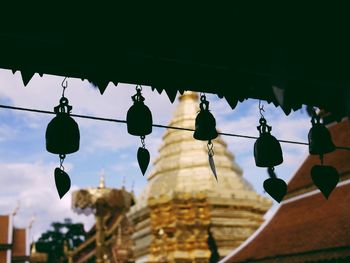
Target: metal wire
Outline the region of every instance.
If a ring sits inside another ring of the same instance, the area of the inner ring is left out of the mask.
[[[0,108],[15,110],[22,111],[33,112],[38,113],[55,115],[56,113],[55,112],[43,110],[18,107],[0,104]],[[115,119],[99,117],[91,116],[88,115],[70,114],[70,116],[80,118],[102,121],[120,123],[122,123],[126,124],[126,120]],[[194,129],[187,128],[183,127],[170,126],[158,124],[152,124],[153,127],[168,129],[173,129],[178,130],[189,131],[194,132]],[[240,134],[226,133],[222,132],[218,132],[219,135],[225,136],[242,138],[251,139],[255,139],[259,138],[257,136],[253,136]],[[306,142],[295,141],[289,140],[284,140],[278,139],[279,142],[284,143],[302,145],[308,145],[308,143]],[[350,152],[350,147],[340,146],[336,146],[336,149],[341,150],[349,150]]]

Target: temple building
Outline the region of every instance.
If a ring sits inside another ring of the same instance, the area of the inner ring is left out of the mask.
[[[295,263],[302,262],[350,262],[350,151],[339,149],[324,156],[324,164],[335,167],[340,175],[340,181],[327,200],[315,186],[312,181],[310,174],[311,168],[315,165],[321,163],[318,156],[308,156],[289,183],[287,195],[274,215],[271,220],[267,221],[245,242],[238,248],[230,253],[222,262],[259,262],[263,263],[272,262],[291,262]],[[336,146],[350,147],[350,120],[345,118],[342,122],[328,126]]]
[[[13,226],[13,215],[0,215],[0,263],[21,262],[28,262],[29,258],[29,247],[28,230],[24,228],[17,228]]]
[[[257,194],[250,185],[242,176],[242,169],[235,163],[233,154],[228,151],[226,143],[219,137],[213,141],[215,154],[214,158],[218,177],[217,182],[208,164],[208,151],[206,143],[193,139],[193,133],[187,131],[168,129],[163,137],[163,142],[159,150],[159,156],[155,159],[153,169],[149,175],[147,184],[128,215],[134,226],[133,240],[134,244],[133,250],[135,262],[216,262],[227,255],[249,237],[263,222],[263,216],[271,205],[271,201]],[[186,92],[179,98],[179,102],[169,126],[185,127],[193,129],[199,108],[198,94],[193,92]]]
[[[130,221],[125,215],[134,201],[133,194],[126,191],[124,187],[120,189],[106,187],[105,182],[104,175],[101,175],[99,187],[92,187],[78,190],[72,193],[72,208],[76,213],[88,215],[93,214],[95,217],[95,223],[88,233],[85,241],[77,247],[72,250],[65,244],[64,252],[68,263],[80,263],[95,262],[99,263],[112,262],[134,262],[132,250],[132,242],[131,238],[133,231],[133,227]]]

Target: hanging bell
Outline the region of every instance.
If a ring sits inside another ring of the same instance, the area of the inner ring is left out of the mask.
[[[195,122],[195,130],[193,136],[194,138],[198,140],[209,141],[215,139],[218,135],[216,128],[216,122],[214,116],[210,113],[209,108],[209,101],[207,101],[205,95],[202,95],[200,99],[201,100],[200,107],[200,111],[197,116]]]
[[[335,146],[332,140],[331,135],[328,129],[321,123],[320,124],[320,119],[317,115],[316,117],[312,117],[312,127],[309,132],[308,134],[309,148],[309,153],[315,155],[323,155],[323,154],[331,152],[335,150]]]
[[[70,115],[70,111],[72,110],[72,106],[68,105],[69,102],[67,98],[63,97],[60,100],[60,104],[53,109],[56,115],[50,122],[47,127],[46,132],[46,147],[47,151],[56,154],[61,154],[63,155],[75,152],[79,150],[80,134],[78,125]]]
[[[283,162],[283,157],[282,150],[280,144],[276,138],[270,134],[272,127],[267,125],[265,118],[260,118],[259,123],[261,124],[256,128],[259,130],[260,136],[256,141],[254,145],[254,155],[256,166],[261,167],[273,167],[278,165]]]
[[[150,134],[152,131],[152,115],[150,110],[144,103],[144,98],[141,94],[141,88],[136,88],[137,92],[133,97],[132,95],[132,99],[134,103],[129,109],[127,113],[127,130],[129,134],[137,136],[144,136]]]

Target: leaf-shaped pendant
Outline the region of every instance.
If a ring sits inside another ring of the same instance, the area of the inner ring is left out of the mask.
[[[281,179],[277,178],[269,178],[264,181],[263,186],[266,192],[275,200],[279,203],[281,202],[287,192],[287,186],[285,182]]]
[[[324,196],[327,199],[336,186],[339,181],[339,175],[337,171],[334,167],[330,166],[315,165],[311,170],[311,176],[314,183],[317,186]]]
[[[56,189],[57,189],[60,199],[68,192],[71,186],[71,181],[69,175],[64,171],[59,168],[55,168],[54,174],[55,178]]]
[[[137,157],[139,166],[143,175],[144,175],[146,171],[150,161],[150,155],[148,150],[144,148],[140,147],[138,148]]]
[[[217,173],[216,174],[216,169],[214,161],[213,155],[209,154],[208,156],[209,162],[210,167],[212,171],[217,182],[218,182]]]

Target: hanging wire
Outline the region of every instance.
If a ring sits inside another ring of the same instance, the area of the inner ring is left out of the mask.
[[[62,82],[61,85],[63,89],[62,93],[62,97],[64,97],[65,93],[65,89],[69,86],[68,85],[67,77],[65,77]]]
[[[23,111],[39,113],[46,114],[50,114],[55,115],[56,113],[55,112],[43,110],[27,108],[4,105],[0,104],[0,108]],[[92,116],[86,115],[70,114],[70,116],[80,118],[95,120],[110,122],[121,123],[127,123],[126,120],[114,119],[99,117]],[[252,139],[256,140],[259,137],[255,136],[254,136],[239,134],[230,133],[218,132],[219,135],[233,137]],[[159,124],[152,124],[153,127],[178,130],[189,131],[194,132],[194,129],[181,127],[163,125]],[[279,142],[284,143],[303,145],[309,145],[308,143],[304,142],[278,139]],[[336,146],[336,149],[346,150],[350,151],[350,147],[340,146]]]

